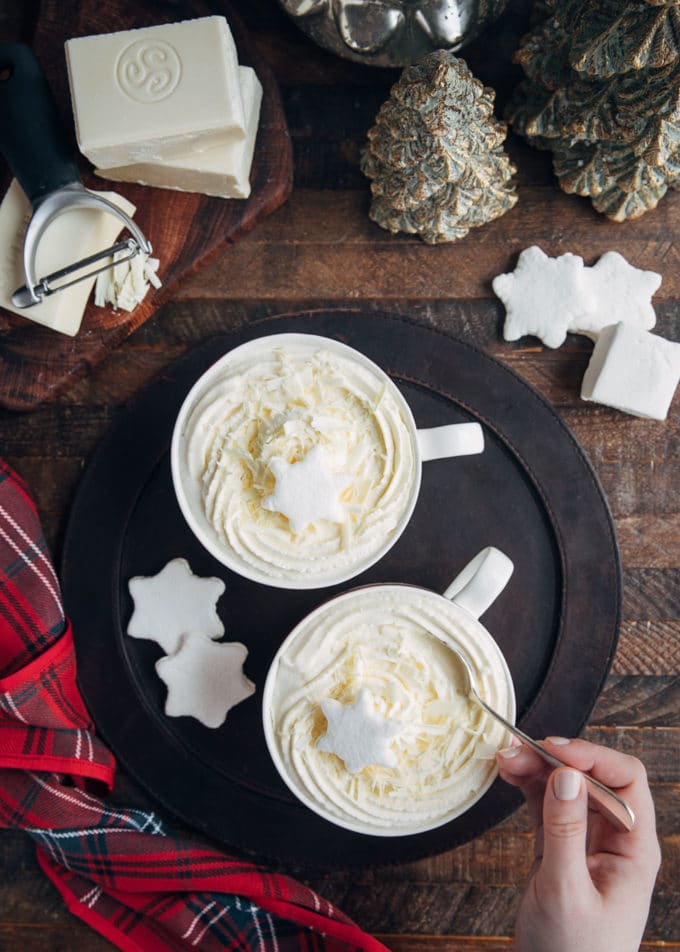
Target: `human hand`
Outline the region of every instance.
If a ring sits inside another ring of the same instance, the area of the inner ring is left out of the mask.
[[[520,745],[498,752],[499,774],[507,782],[521,789],[536,827],[535,861],[516,921],[516,949],[521,952],[638,952],[660,863],[660,851],[655,828],[654,807],[643,764],[634,757],[578,739],[552,738],[545,741],[546,749],[571,766],[553,769],[528,747]],[[622,796],[635,812],[636,824],[632,832],[618,832],[601,814],[588,810],[586,784],[578,770],[587,772]]]

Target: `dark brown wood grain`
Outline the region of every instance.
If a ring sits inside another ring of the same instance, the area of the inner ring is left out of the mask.
[[[564,247],[575,247],[588,265],[593,264],[605,251],[616,250],[640,267],[663,272],[664,279],[654,301],[676,300],[680,289],[680,256],[678,240],[680,229],[680,192],[670,192],[655,212],[651,223],[647,216],[611,231],[585,202],[546,186],[524,186],[518,204],[489,229],[473,229],[463,242],[431,247],[411,235],[390,236],[367,218],[368,196],[364,190],[308,190],[295,192],[273,221],[264,223],[228,255],[219,259],[200,280],[200,291],[190,281],[179,291],[179,298],[221,293],[243,298],[254,284],[266,289],[266,297],[302,298],[311,286],[323,288],[324,299],[334,301],[355,297],[379,298],[385,303],[400,298],[405,271],[409,276],[412,296],[422,300],[489,298],[491,278],[514,267],[518,253],[527,246],[526,234],[549,255],[559,254]],[[341,266],[347,254],[352,254],[352,269]],[[554,224],[569,221],[568,231]]]
[[[236,39],[240,63],[254,66],[264,89],[261,114],[251,178],[252,192],[248,200],[224,200],[191,193],[108,183],[136,205],[135,221],[151,243],[160,262],[159,272],[164,286],[154,290],[131,312],[87,305],[79,334],[74,338],[65,337],[0,308],[0,405],[13,409],[28,410],[50,400],[87,373],[176,293],[178,285],[239,239],[286,200],[292,185],[292,160],[290,139],[275,78],[266,62],[259,57],[235,10],[225,0],[224,7]],[[32,46],[44,69],[68,130],[73,128],[63,45],[69,37],[133,28],[177,19],[177,8],[154,9],[129,0],[93,4],[77,0],[42,0]],[[91,165],[80,161],[84,184],[100,191],[106,183],[93,175]],[[183,10],[184,16],[211,12],[201,0]]]
[[[578,253],[591,265],[604,250],[619,250],[634,265],[660,271],[664,280],[654,300],[658,334],[680,341],[680,192],[667,195],[654,213],[620,226],[597,216],[586,201],[560,192],[553,180],[549,158],[511,136],[508,147],[518,168],[519,202],[510,214],[449,247],[427,248],[411,237],[390,237],[367,219],[368,193],[356,163],[363,138],[396,75],[348,63],[317,48],[292,25],[275,0],[235,0],[258,54],[272,69],[281,91],[294,152],[295,188],[288,202],[171,295],[171,299],[107,356],[93,372],[69,384],[51,404],[23,414],[0,410],[0,452],[28,481],[36,496],[51,546],[58,556],[65,521],[84,466],[120,409],[146,382],[163,373],[173,360],[214,335],[274,314],[317,307],[358,305],[412,316],[481,346],[519,373],[556,407],[588,455],[604,487],[614,518],[623,566],[624,598],[619,644],[613,666],[584,736],[637,755],[648,768],[664,859],[642,950],[680,949],[680,619],[680,394],[665,422],[641,421],[579,400],[580,384],[593,344],[573,335],[556,351],[547,350],[533,337],[509,344],[502,340],[503,310],[489,283],[497,271],[512,268],[520,250],[535,242],[549,254]],[[421,862],[363,870],[359,876],[340,871],[309,881],[397,952],[509,952],[512,942],[513,920],[530,860],[532,833],[524,807],[493,830],[460,848]],[[72,917],[36,865],[32,846],[22,833],[0,833],[0,949],[102,952],[111,945]],[[522,0],[465,55],[477,76],[498,87],[500,103],[510,93],[502,78],[517,75],[508,55],[527,20],[528,0]],[[15,36],[26,30],[31,6],[22,0],[0,0],[0,35]],[[146,803],[143,793],[122,773],[115,789],[120,802]]]

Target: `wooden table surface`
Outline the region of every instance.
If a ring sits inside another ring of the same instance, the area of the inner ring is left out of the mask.
[[[563,194],[554,183],[549,158],[511,136],[507,146],[517,166],[518,205],[505,217],[448,246],[430,247],[409,236],[391,237],[368,220],[368,186],[357,167],[365,134],[397,74],[350,63],[313,46],[282,14],[275,0],[240,0],[242,14],[279,80],[294,146],[296,184],[288,203],[179,290],[176,297],[55,404],[22,415],[0,410],[0,452],[32,486],[53,552],[57,557],[69,507],[85,465],[102,435],[127,399],[177,357],[213,335],[269,315],[303,309],[351,305],[408,314],[477,344],[518,372],[552,402],[586,451],[608,496],[620,544],[624,582],[623,611],[619,646],[610,675],[584,736],[637,755],[646,763],[653,790],[664,857],[643,948],[680,949],[680,553],[680,394],[665,422],[643,421],[579,400],[579,388],[592,346],[586,338],[571,336],[559,350],[545,350],[534,337],[509,345],[502,340],[503,308],[490,289],[493,276],[513,268],[520,250],[536,243],[548,254],[578,253],[591,265],[607,250],[617,250],[636,266],[660,271],[664,280],[654,300],[659,334],[680,341],[680,192],[669,194],[657,209],[635,222],[616,225],[597,215],[586,200]],[[423,862],[315,877],[309,882],[397,952],[432,952],[507,949],[531,854],[532,831],[524,808],[500,825],[467,845]],[[0,950],[105,950],[111,945],[71,916],[37,866],[32,846],[22,833],[0,834]],[[519,74],[509,59],[528,18],[522,2],[464,54],[475,74],[497,90],[500,107]],[[36,4],[25,0],[0,0],[0,38],[28,38]],[[144,803],[143,795],[121,774],[116,795]]]

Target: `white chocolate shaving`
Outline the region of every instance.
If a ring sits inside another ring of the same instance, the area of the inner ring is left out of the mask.
[[[121,309],[132,312],[145,297],[150,287],[158,288],[163,285],[158,276],[159,260],[151,257],[140,251],[133,257],[125,261],[126,252],[118,251],[112,257],[110,267],[99,274],[96,279],[94,302],[96,306],[103,307],[110,305],[115,309]]]

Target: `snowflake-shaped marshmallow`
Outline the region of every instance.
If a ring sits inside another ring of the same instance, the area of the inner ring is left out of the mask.
[[[346,705],[330,697],[321,702],[321,707],[327,720],[327,732],[317,743],[317,750],[334,754],[341,758],[349,772],[357,773],[366,766],[377,765],[388,767],[397,767],[397,758],[391,747],[392,740],[401,732],[403,726],[400,720],[383,716],[375,707],[371,692],[363,687],[352,704]]]
[[[593,311],[592,293],[584,276],[584,265],[581,257],[568,253],[552,259],[536,246],[532,246],[521,252],[514,272],[498,275],[492,282],[494,292],[502,300],[506,310],[506,319],[503,332],[505,340],[514,341],[525,335],[538,336],[548,348],[557,348],[563,343],[570,326],[576,326],[581,318]]]
[[[276,480],[275,490],[262,502],[265,509],[281,513],[288,519],[291,532],[296,535],[308,525],[322,519],[337,523],[345,522],[345,515],[340,498],[341,494],[354,480],[351,475],[329,471],[323,447],[316,445],[310,449],[302,460],[291,463],[281,458],[273,458],[270,462],[270,468]]]
[[[182,637],[179,649],[173,654],[159,659],[155,666],[158,674],[168,688],[165,710],[167,716],[192,716],[207,727],[216,728],[223,724],[230,709],[255,693],[255,686],[243,673],[243,666],[248,654],[246,646],[238,642],[217,643],[200,634],[190,633]]]
[[[582,258],[568,253],[552,259],[535,245],[521,252],[515,272],[498,275],[492,282],[493,290],[506,306],[506,320],[503,333],[506,340],[515,340],[527,334],[538,336],[547,347],[558,347],[564,342],[567,332],[582,334],[596,340],[603,329],[615,323],[621,323],[644,330],[653,328],[657,319],[650,299],[661,284],[661,275],[633,267],[617,252],[606,252],[593,267],[584,267]]]
[[[648,331],[656,324],[656,316],[651,300],[663,280],[660,274],[636,268],[618,253],[613,251],[603,254],[593,267],[584,269],[584,276],[589,295],[592,299],[592,310],[569,323],[568,331],[583,334],[596,340],[603,328],[616,323],[622,323]]]
[[[135,638],[152,640],[158,643],[168,655],[178,650],[181,636],[189,632],[199,632],[208,638],[220,638],[224,633],[224,627],[216,611],[216,603],[225,590],[225,584],[220,578],[195,576],[185,558],[172,559],[156,576],[137,576],[130,579],[128,587],[134,603],[134,608],[127,630],[128,635]]]

